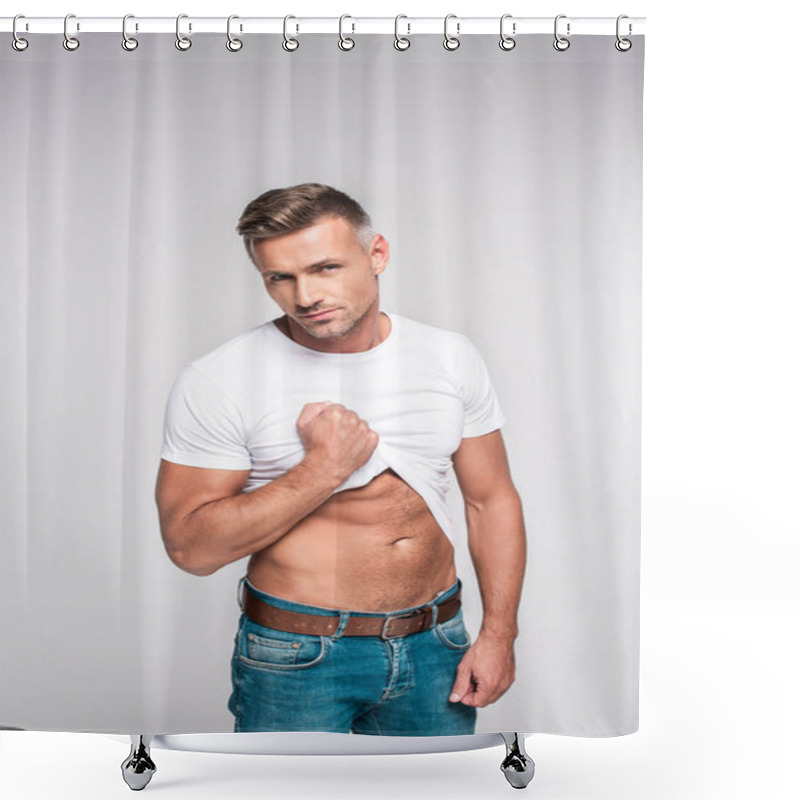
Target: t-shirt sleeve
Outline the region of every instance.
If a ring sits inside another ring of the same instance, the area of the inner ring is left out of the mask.
[[[219,469],[243,470],[251,468],[251,460],[246,444],[246,436],[240,412],[234,403],[216,383],[192,365],[188,365],[177,378],[168,399],[164,423],[161,458],[181,465]]]
[[[486,364],[474,344],[464,336],[462,355],[462,370],[464,413],[463,438],[480,436],[500,428],[506,421],[490,378]]]

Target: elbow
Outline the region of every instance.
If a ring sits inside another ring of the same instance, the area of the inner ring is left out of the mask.
[[[218,566],[212,566],[190,557],[183,551],[176,551],[172,552],[168,550],[168,554],[172,562],[183,571],[193,575],[201,577],[210,575],[217,571]]]
[[[208,553],[203,553],[201,548],[191,547],[187,542],[176,541],[174,537],[165,535],[164,540],[167,554],[173,564],[183,571],[196,576],[208,576],[217,571],[223,565],[209,562]]]

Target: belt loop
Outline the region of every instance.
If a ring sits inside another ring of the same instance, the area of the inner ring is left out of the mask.
[[[246,576],[243,576],[239,581],[237,589],[237,599],[240,610],[243,611],[243,589]]]
[[[438,593],[429,605],[432,613],[431,623],[430,627],[433,628],[437,623],[438,618],[439,602],[440,598],[453,588],[448,586],[448,588]],[[453,597],[461,588],[461,582],[460,578],[457,578],[456,585],[456,590],[453,594]]]
[[[342,637],[347,626],[349,621],[350,613],[349,611],[341,611],[340,614],[339,623],[333,635],[332,639],[338,639]]]

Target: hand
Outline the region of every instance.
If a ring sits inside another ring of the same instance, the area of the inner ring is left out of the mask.
[[[463,657],[459,665],[456,678],[451,691],[450,701],[476,707],[483,707],[495,702],[508,690],[515,678],[515,660],[512,640],[483,636],[479,636]]]
[[[369,428],[368,423],[343,405],[330,402],[305,404],[297,420],[296,427],[306,453],[306,457],[337,478],[340,483],[344,481],[357,469],[368,461],[377,445],[379,438],[378,434]]]

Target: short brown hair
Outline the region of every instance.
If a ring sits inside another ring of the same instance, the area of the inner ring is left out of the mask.
[[[373,235],[370,218],[361,205],[346,194],[329,186],[317,183],[306,183],[288,187],[269,190],[250,202],[244,210],[238,222],[237,231],[243,238],[246,250],[253,261],[252,243],[259,240],[268,239],[297,231],[312,226],[325,217],[332,216],[344,218],[350,224],[362,245],[366,248],[372,240]]]

